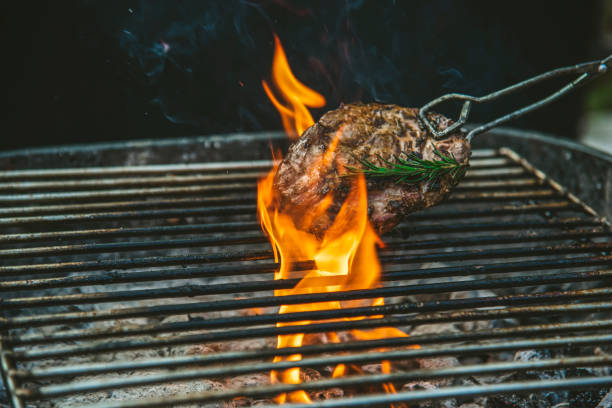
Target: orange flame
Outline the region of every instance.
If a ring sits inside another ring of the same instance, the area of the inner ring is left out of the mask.
[[[284,129],[291,139],[296,139],[309,127],[314,123],[313,119],[307,107],[316,108],[325,106],[326,102],[325,98],[317,92],[307,87],[295,78],[288,63],[284,50],[278,37],[274,34],[275,44],[275,49],[272,67],[272,82],[275,90],[279,93],[279,97],[277,98],[268,83],[262,79],[262,85],[267,95],[278,111],[281,116]]]
[[[309,232],[319,217],[325,214],[334,200],[332,191],[308,213],[300,217],[298,228],[292,216],[291,208],[280,212],[278,205],[280,198],[274,187],[274,179],[278,169],[278,163],[263,180],[258,182],[258,213],[262,228],[268,235],[277,261],[281,263],[280,268],[275,274],[275,279],[289,279],[297,277],[292,265],[301,261],[314,261],[314,269],[300,272],[302,279],[294,288],[275,290],[275,296],[332,292],[373,288],[378,286],[382,269],[377,255],[376,246],[384,246],[370,224],[367,215],[367,190],[364,175],[355,178],[350,191],[330,227],[319,237]],[[299,134],[314,122],[303,103],[292,104],[301,100],[301,96],[291,96],[297,83],[301,95],[318,95],[324,104],[323,97],[298,82],[292,75],[279,40],[275,35],[277,48],[274,59],[273,80],[286,100],[291,101],[293,111],[277,102],[264,80],[264,89],[281,114],[288,134]],[[384,305],[384,298],[365,300],[333,301],[281,306],[278,313],[289,313],[338,309],[345,307],[374,306]],[[326,151],[308,171],[313,179],[333,166],[336,153],[335,149],[343,133],[340,128]],[[361,340],[408,336],[397,328],[384,327],[371,330],[351,330],[352,337]],[[271,381],[295,384],[301,383],[299,367],[278,372],[271,371]],[[289,335],[278,335],[277,348],[301,347],[305,339],[304,333]],[[311,398],[302,390],[281,395],[276,398],[277,403],[294,402],[311,403]],[[299,361],[302,357],[300,353],[288,356],[277,356],[274,361]],[[345,376],[349,368],[339,364],[333,371],[333,377]],[[309,325],[311,320],[287,323],[278,323],[276,326]],[[390,361],[383,361],[381,367],[383,374],[391,371]],[[328,333],[329,342],[340,342],[339,336],[335,333]],[[392,384],[384,384],[383,388],[388,392],[396,392]],[[361,320],[366,316],[333,320]],[[368,318],[380,318],[383,316],[372,316]],[[350,367],[359,372],[358,367]]]

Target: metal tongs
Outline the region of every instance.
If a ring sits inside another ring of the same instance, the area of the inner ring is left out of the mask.
[[[468,132],[465,138],[469,141],[476,135],[542,107],[556,100],[572,90],[607,72],[609,63],[612,63],[612,54],[603,60],[588,62],[566,67],[555,69],[481,97],[477,97],[456,93],[447,94],[433,100],[422,107],[419,111],[419,118],[427,127],[435,139],[440,139],[453,132],[466,123],[469,114],[473,103],[480,103],[489,102],[517,91],[522,90],[549,79],[569,74],[581,74],[580,76],[557,91],[545,98],[475,128]],[[434,106],[453,99],[464,101],[459,118],[454,124],[440,131],[430,122],[426,115]]]

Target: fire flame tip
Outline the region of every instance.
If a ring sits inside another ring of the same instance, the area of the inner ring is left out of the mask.
[[[307,107],[323,107],[326,103],[326,99],[322,95],[303,84],[293,75],[279,37],[274,33],[275,48],[272,67],[272,86],[265,80],[262,81],[262,86],[268,97],[280,114],[285,132],[292,138],[296,138],[302,135],[305,130],[315,123]],[[278,96],[272,91],[272,87],[277,92]]]

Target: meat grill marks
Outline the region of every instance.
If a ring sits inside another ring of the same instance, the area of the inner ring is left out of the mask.
[[[92,401],[115,407],[121,402],[138,408],[199,401],[213,403],[239,398],[268,399],[282,390],[346,388],[435,377],[462,378],[477,375],[611,365],[608,356],[590,354],[594,347],[611,345],[612,235],[604,223],[504,152],[475,150],[467,176],[445,203],[412,215],[384,239],[388,246],[380,252],[384,269],[383,286],[369,291],[274,297],[271,290],[295,285],[295,280],[274,281],[271,274],[277,266],[255,216],[255,173],[268,168],[218,164],[232,176],[197,165],[190,170],[170,165],[149,168],[125,167],[109,178],[104,171],[52,170],[1,173],[0,296],[2,300],[2,372],[15,407],[56,405],[91,406]],[[307,331],[316,333],[347,328],[347,322],[330,323],[328,319],[381,314],[385,318],[349,321],[350,328],[403,327],[516,320],[508,327],[487,326],[457,333],[425,333],[407,338],[311,345],[298,350],[305,358],[293,364],[309,367],[335,363],[364,364],[387,359],[395,364],[418,358],[453,355],[462,358],[537,348],[564,349],[571,344],[574,355],[531,362],[503,362],[414,371],[395,370],[391,378],[365,374],[351,378],[323,379],[300,385],[271,386],[264,383],[248,388],[224,387],[236,375],[267,374],[273,356],[297,351],[273,347],[276,334],[306,331],[300,326],[275,327],[277,322],[313,320]],[[372,404],[478,394],[612,386],[611,376],[586,376],[559,380],[520,382],[510,379],[494,385],[474,384],[460,390],[444,387],[424,393],[404,390],[396,395],[361,395],[353,401]],[[385,307],[277,315],[274,309],[283,303],[381,296],[389,300]],[[422,346],[418,351],[404,348],[416,341]],[[238,192],[232,187],[236,182],[245,187]],[[202,390],[201,383],[220,387]],[[348,398],[336,402],[346,407]]]
[[[434,152],[434,146],[445,155],[453,155],[459,163],[468,163],[470,152],[469,143],[458,133],[452,134],[442,140],[436,141],[430,136],[418,118],[418,109],[405,108],[394,105],[370,104],[344,105],[323,115],[317,123],[308,129],[290,148],[279,168],[275,180],[275,186],[279,194],[280,211],[291,215],[297,226],[320,235],[330,226],[350,190],[352,181],[350,169],[363,167],[357,160],[362,159],[384,167],[381,157],[392,161],[403,153],[413,153],[425,160],[438,160]],[[369,178],[367,186],[368,192],[368,212],[370,220],[379,234],[389,231],[409,213],[435,205],[446,198],[459,180],[446,174],[434,182],[424,181],[417,184],[399,183],[393,178]],[[333,194],[332,204],[313,226],[304,226],[303,217],[322,202],[328,194]],[[428,117],[442,129],[453,123],[442,115],[431,113]]]

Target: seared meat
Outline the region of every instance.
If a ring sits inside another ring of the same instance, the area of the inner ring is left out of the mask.
[[[347,167],[364,168],[356,158],[365,159],[379,166],[385,166],[377,156],[391,160],[402,153],[414,152],[418,156],[428,160],[440,159],[434,154],[433,145],[444,155],[452,153],[458,162],[467,164],[470,154],[470,145],[458,132],[438,141],[434,140],[418,119],[418,109],[406,108],[394,105],[372,104],[350,104],[326,113],[293,144],[279,167],[274,181],[279,197],[280,210],[291,215],[297,227],[319,235],[330,226],[351,188],[353,177],[345,177],[350,171]],[[391,177],[367,178],[368,204],[368,213],[371,223],[380,235],[398,224],[406,214],[437,204],[447,196],[459,180],[446,175],[435,182],[424,181],[418,184],[398,183]],[[310,226],[311,213],[330,192],[334,196],[330,206]],[[432,113],[429,117],[441,130],[451,125],[452,121],[444,116]]]

